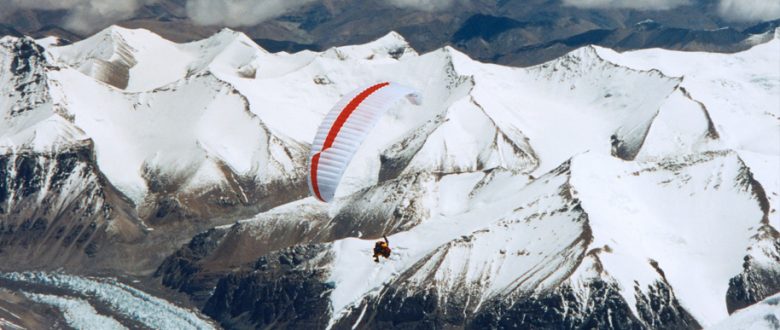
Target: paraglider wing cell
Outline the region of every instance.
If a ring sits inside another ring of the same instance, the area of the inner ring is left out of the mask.
[[[382,82],[349,93],[338,102],[325,117],[320,125],[311,147],[308,181],[311,195],[322,201],[327,202],[331,201],[347,166],[351,160],[354,154],[384,113],[396,102],[404,98],[416,105],[422,104],[420,94],[408,87],[392,82]]]

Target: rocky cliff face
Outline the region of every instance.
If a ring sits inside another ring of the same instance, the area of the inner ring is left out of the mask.
[[[727,300],[728,307],[731,312],[750,306],[780,291],[780,235],[773,227],[764,225],[759,230],[755,237],[755,242],[750,248],[744,259],[743,270],[740,274],[730,279]]]
[[[0,234],[4,267],[27,268],[45,268],[92,263],[96,266],[116,267],[122,262],[110,261],[117,257],[125,259],[128,255],[118,255],[112,251],[118,243],[128,243],[140,240],[145,236],[145,227],[139,222],[131,203],[102,176],[91,157],[91,145],[87,145],[69,150],[61,150],[56,154],[27,153],[23,152],[0,156],[0,176],[14,178],[0,185],[0,202],[4,205]]]
[[[108,181],[99,169],[94,158],[94,146],[91,140],[80,139],[78,129],[68,128],[66,119],[60,116],[61,111],[51,97],[47,72],[58,69],[48,64],[43,48],[30,39],[24,38],[2,42],[4,54],[0,64],[5,69],[1,75],[5,89],[11,90],[3,99],[4,129],[20,132],[16,135],[22,144],[3,147],[0,151],[0,236],[4,268],[47,268],[92,263],[97,267],[105,266],[113,267],[118,264],[110,261],[118,253],[108,246],[140,240],[145,234],[145,228],[136,215],[132,203]],[[47,136],[64,127],[65,131],[60,140],[50,141]],[[52,116],[36,126],[29,126],[30,118]]]
[[[325,282],[326,274],[324,267],[329,257],[326,249],[320,245],[302,245],[267,254],[256,261],[250,269],[232,273],[220,279],[203,309],[204,313],[219,321],[225,328],[323,328],[327,325],[330,306],[328,293],[332,289],[332,285]]]

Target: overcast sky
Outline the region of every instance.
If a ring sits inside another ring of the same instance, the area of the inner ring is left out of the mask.
[[[79,32],[91,32],[118,21],[132,17],[141,6],[153,3],[160,0],[0,0],[0,10],[11,13],[15,8],[36,9],[67,9],[66,27]],[[240,26],[250,26],[284,14],[301,6],[318,0],[187,0],[186,13],[196,23],[206,25],[214,25],[235,27]],[[780,18],[780,1],[776,0],[718,0],[717,13],[727,21],[742,22],[750,22],[775,19]],[[688,4],[693,0],[549,0],[559,1],[565,6],[594,9],[619,8],[642,10],[668,10]],[[439,11],[467,0],[385,0],[388,5],[426,11]]]

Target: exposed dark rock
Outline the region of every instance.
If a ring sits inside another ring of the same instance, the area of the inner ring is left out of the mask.
[[[295,212],[267,214],[253,220],[255,224],[237,223],[230,227],[215,228],[199,234],[188,243],[165,260],[155,273],[166,287],[189,294],[198,305],[204,302],[209,296],[218,279],[233,271],[238,267],[270,252],[289,248],[296,245],[322,243],[353,236],[370,237],[380,237],[384,234],[388,235],[409,228],[426,217],[426,209],[419,204],[421,189],[409,189],[410,185],[417,186],[436,179],[428,175],[412,175],[383,183],[384,188],[370,189],[357,194],[354,201],[342,209],[332,218],[327,213],[327,208],[309,204]],[[374,201],[382,200],[385,207],[376,209]],[[252,233],[257,230],[256,223],[262,223],[262,232]],[[394,191],[389,196],[387,191]]]
[[[291,248],[272,253],[259,259],[252,268],[230,274],[220,280],[213,294],[203,309],[204,313],[218,321],[226,328],[239,329],[275,328],[320,329],[327,325],[330,313],[329,292],[333,286],[325,282],[327,274],[324,268],[316,267],[321,263],[326,262],[328,258],[324,245],[309,245]]]
[[[411,294],[404,288],[389,287],[380,294],[381,299],[365,299],[359,308],[353,309],[336,323],[334,329],[349,329],[357,322],[359,329],[385,328],[390,329],[434,329],[452,327],[462,327],[465,320],[462,311],[454,313],[446,313],[463,307],[455,302],[448,305],[440,305],[438,296],[434,290],[422,289]]]
[[[766,223],[759,229],[759,233],[756,237],[756,242],[750,249],[751,253],[744,257],[743,270],[740,274],[730,279],[726,299],[728,311],[732,313],[737,310],[754,304],[780,291],[780,233]],[[759,256],[761,261],[755,260]]]
[[[664,277],[664,282],[657,282],[650,286],[647,294],[643,293],[638,286],[635,287],[636,307],[640,317],[647,327],[651,329],[697,329],[701,328],[697,321],[681,306],[675,297],[670,286],[666,283]],[[656,268],[663,277],[663,272]]]
[[[79,264],[83,267],[100,267],[110,264],[116,266],[122,261],[107,257],[118,252],[100,248],[134,240],[142,234],[141,226],[133,213],[133,207],[102,175],[96,167],[92,152],[92,144],[88,142],[65,148],[54,154],[25,151],[0,155],[0,198],[4,208],[0,215],[0,268],[16,266],[26,269],[34,267],[52,268]],[[103,254],[99,262],[85,260]]]
[[[548,293],[522,298],[513,303],[496,301],[476,315],[473,321],[469,322],[467,328],[474,329],[494,328],[505,329],[525,328],[548,329],[643,329],[642,322],[634,316],[627,304],[619,293],[619,288],[614,284],[607,283],[600,280],[596,280],[587,284],[590,293],[587,301],[580,301],[570,285],[564,285]]]
[[[464,313],[457,306],[463,306],[463,302],[442,300],[434,290],[422,290],[411,293],[390,287],[382,292],[380,301],[368,299],[336,324],[335,329],[348,329],[360,318],[359,328],[364,329],[380,328],[401,329],[459,328],[476,329],[696,329],[701,327],[679,304],[666,284],[658,282],[651,287],[648,294],[637,293],[637,308],[641,317],[635,316],[622,296],[616,284],[594,279],[587,284],[588,295],[585,301],[567,283],[545,293],[510,297],[500,296],[483,303],[482,307],[473,314]],[[447,301],[447,305],[439,305],[438,301]]]
[[[44,49],[32,40],[27,38],[21,38],[14,44],[15,48],[15,55],[12,59],[10,69],[13,74],[20,76],[32,73],[36,65],[42,60]]]
[[[10,111],[10,115],[13,116],[26,112],[39,106],[49,101],[48,88],[45,81],[45,72],[49,67],[46,62],[44,54],[44,49],[31,38],[24,37],[16,39],[9,39],[8,41],[0,43],[0,56],[6,56],[10,57],[10,63],[8,63],[8,69],[11,74],[9,81],[13,88],[8,96],[12,103],[6,105]]]
[[[162,284],[167,287],[186,293],[199,305],[204,304],[211,294],[218,281],[225,274],[220,272],[215,273],[204,271],[203,267],[198,262],[214,250],[228,231],[223,230],[212,229],[197,235],[186,245],[164,260],[155,272],[154,277],[161,277]]]

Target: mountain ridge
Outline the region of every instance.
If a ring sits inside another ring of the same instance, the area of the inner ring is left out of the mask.
[[[56,40],[4,37],[0,43],[0,77],[6,92],[0,102],[0,193],[3,271],[21,271],[27,256],[48,255],[33,270],[63,269],[80,274],[127,274],[189,296],[192,304],[225,327],[254,327],[274,325],[325,327],[570,327],[695,328],[717,324],[737,309],[756,304],[780,289],[774,278],[780,271],[776,205],[780,179],[771,169],[779,159],[780,144],[767,143],[777,136],[777,73],[765,69],[777,59],[778,37],[736,54],[679,52],[657,49],[621,53],[598,46],[585,46],[554,60],[525,69],[482,63],[450,46],[419,55],[397,32],[363,45],[331,48],[322,52],[268,53],[241,33],[225,30],[201,41],[178,45],[141,30],[109,28],[92,39],[61,46]],[[307,144],[330,105],[357,86],[379,80],[401,81],[423,92],[425,102],[413,110],[402,104],[390,109],[357,153],[332,204],[321,204],[306,195]],[[373,239],[388,235],[394,254],[376,265],[369,258]],[[171,71],[154,72],[149,69],[170,61]],[[257,305],[271,308],[267,314],[258,313]],[[38,134],[55,126],[56,134]],[[68,182],[67,190],[51,182]]]

